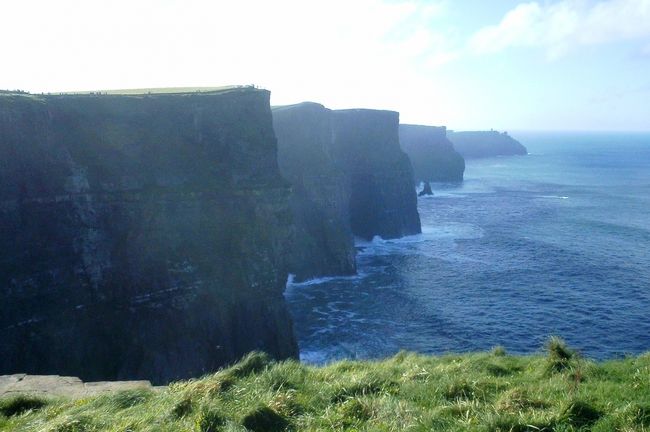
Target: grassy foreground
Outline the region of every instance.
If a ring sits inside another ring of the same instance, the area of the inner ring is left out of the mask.
[[[161,391],[129,391],[80,400],[48,400],[31,397],[22,397],[0,401],[0,431],[247,431],[492,431],[650,431],[650,353],[633,358],[597,363],[579,358],[558,339],[551,339],[547,346],[547,354],[538,356],[510,356],[498,348],[489,353],[482,353],[434,357],[403,353],[382,361],[343,361],[323,367],[306,366],[294,361],[272,363],[264,354],[252,353],[236,365],[200,379],[175,383]]]

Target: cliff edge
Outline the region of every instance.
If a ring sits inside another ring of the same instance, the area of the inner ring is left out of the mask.
[[[410,159],[413,166],[414,176],[416,183],[423,182],[462,182],[465,168],[464,158],[455,150],[453,145],[447,137],[446,127],[439,127],[419,125],[400,124],[399,129],[400,144]]]
[[[331,139],[331,110],[315,103],[303,103],[295,105],[278,107],[272,109],[274,129],[278,140],[278,161],[281,174],[292,184],[291,205],[295,228],[289,259],[289,271],[295,275],[298,281],[320,276],[343,275],[354,274],[356,270],[354,241],[349,220],[349,211],[350,191],[343,172],[337,167],[328,152]]]
[[[282,295],[287,277],[285,250],[291,228],[288,185],[279,174],[268,91],[248,88],[192,94],[124,95],[0,96],[0,294],[0,374],[15,373],[75,375],[85,380],[147,379],[157,383],[204,374],[232,362],[251,350],[264,350],[277,359],[298,356],[290,317]]]
[[[420,219],[417,210],[417,199],[411,163],[407,155],[401,150],[399,142],[399,116],[398,112],[364,109],[351,109],[332,111],[332,137],[330,154],[337,165],[344,173],[350,186],[350,218],[352,231],[355,235],[365,239],[372,239],[375,235],[386,239],[421,233]]]

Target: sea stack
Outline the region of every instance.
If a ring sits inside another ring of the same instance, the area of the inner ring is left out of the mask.
[[[0,95],[0,294],[0,374],[18,373],[72,375],[87,380],[148,379],[156,383],[202,375],[232,362],[251,350],[264,350],[277,359],[297,357],[297,347],[283,293],[287,276],[285,257],[291,226],[288,183],[279,174],[268,91],[249,88],[236,88],[225,91],[201,93],[122,95]]]
[[[329,153],[332,136],[331,120],[332,111],[319,104],[311,103],[300,104],[273,108],[273,123],[278,142],[278,161],[281,174],[292,184],[292,192],[290,200],[293,216],[295,231],[288,257],[289,271],[295,275],[297,281],[320,276],[343,275],[356,273],[354,240],[350,226],[349,204],[350,200],[350,189],[345,175],[332,159]]]
[[[350,186],[350,217],[352,230],[355,235],[365,239],[372,239],[375,235],[386,239],[421,233],[420,219],[417,210],[417,199],[412,167],[408,156],[401,150],[399,142],[399,113],[392,111],[361,109],[332,111],[332,130],[331,153],[333,160],[344,173]]]
[[[399,138],[402,148],[409,157],[412,163],[416,183],[425,182],[462,182],[465,168],[464,158],[455,150],[453,145],[447,137],[446,127],[439,127],[420,125],[401,124],[399,130],[400,134]]]
[[[434,195],[431,187],[430,182],[426,181],[424,183],[423,189],[418,193],[418,197],[427,196],[432,196]]]

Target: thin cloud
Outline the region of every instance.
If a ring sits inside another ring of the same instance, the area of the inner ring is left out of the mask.
[[[650,57],[650,43],[644,47],[642,48],[641,53],[643,56]]]
[[[565,0],[544,5],[537,2],[522,3],[506,13],[499,24],[485,27],[479,30],[470,38],[469,45],[472,52],[480,54],[496,53],[509,48],[522,47],[537,47],[545,49],[548,57],[552,59],[560,57],[582,46],[596,45],[624,41],[639,41],[644,44],[650,42],[650,0],[610,0],[595,2],[583,0]]]

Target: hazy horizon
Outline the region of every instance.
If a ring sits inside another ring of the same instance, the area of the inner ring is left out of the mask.
[[[57,3],[31,0],[3,4],[4,21],[0,35],[6,60],[0,79],[0,88],[36,93],[112,89],[221,86],[231,84],[251,84],[270,90],[273,106],[314,100],[330,108],[365,108],[398,110],[404,123],[445,125],[454,130],[562,131],[645,132],[650,129],[650,0],[577,0],[523,1],[501,0],[488,3],[479,1],[361,0],[351,3],[337,0],[317,3],[284,0],[276,2],[245,1],[232,3],[197,0],[145,0],[137,2],[63,0]]]

